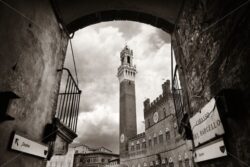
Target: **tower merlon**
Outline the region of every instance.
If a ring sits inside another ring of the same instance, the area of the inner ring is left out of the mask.
[[[162,85],[163,95],[167,95],[167,94],[171,93],[170,88],[170,80],[166,80]]]

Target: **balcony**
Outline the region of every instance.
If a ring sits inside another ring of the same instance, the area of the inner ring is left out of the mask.
[[[70,144],[77,136],[76,132],[78,115],[79,111],[79,107],[80,101],[81,91],[78,87],[78,86],[69,70],[65,68],[64,68],[57,71],[61,73],[62,77],[60,85],[60,88],[57,101],[57,106],[53,121],[53,123],[49,125],[47,129],[51,129],[49,131],[53,134],[50,140],[51,154],[56,155],[64,155],[67,153],[68,149],[68,144]]]
[[[59,72],[63,72],[62,76],[61,87],[62,88],[59,93],[58,97],[57,108],[55,117],[63,124],[73,131],[74,132],[76,132],[77,123],[79,108],[81,92],[82,91],[78,88],[77,84],[71,74],[69,70],[65,68],[61,69],[63,70],[58,70]],[[65,80],[62,80],[66,78],[66,82],[65,84]],[[66,72],[66,76],[65,78],[65,74]]]

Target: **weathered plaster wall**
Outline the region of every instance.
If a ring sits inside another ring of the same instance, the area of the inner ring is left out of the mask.
[[[4,0],[34,22],[33,23],[1,3],[0,4],[0,37],[1,41],[0,50],[0,91],[12,91],[21,97],[12,101],[8,109],[7,113],[16,119],[11,121],[0,122],[0,166],[20,167],[36,167],[43,166],[45,161],[43,159],[10,150],[8,145],[11,139],[11,133],[15,130],[28,138],[37,142],[41,142],[43,137],[43,131],[46,124],[50,122],[55,111],[60,75],[56,70],[62,67],[66,50],[67,39],[64,33],[60,30],[49,1],[29,0],[24,1],[12,0]]]
[[[250,61],[249,55],[250,51],[250,21],[249,17],[250,13],[250,4],[246,5],[238,10],[236,10],[223,20],[219,20],[231,11],[235,9],[245,1],[235,1],[231,0],[225,1],[194,0],[190,1],[186,1],[176,29],[172,36],[177,64],[180,66],[180,79],[184,90],[190,103],[189,110],[190,117],[197,112],[213,97],[217,95],[223,89],[234,89],[242,93],[241,98],[238,102],[241,106],[246,106],[246,113],[239,109],[235,109],[232,114],[222,118],[224,121],[224,125],[226,133],[225,138],[226,147],[229,153],[227,157],[213,160],[197,164],[197,166],[207,167],[211,166],[215,167],[219,166],[232,167],[245,166],[240,161],[250,165],[250,127],[249,123],[250,97],[250,75],[248,74]],[[238,101],[236,97],[233,101]],[[220,113],[222,116],[226,113]]]

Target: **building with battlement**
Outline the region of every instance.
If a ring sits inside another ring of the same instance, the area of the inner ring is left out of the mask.
[[[136,97],[135,92],[135,83],[136,69],[134,64],[133,66],[133,52],[126,46],[121,53],[121,65],[118,69],[118,76],[120,83],[120,163],[129,167],[158,167],[162,166],[177,167],[189,167],[193,166],[192,154],[190,150],[192,147],[191,141],[185,140],[183,138],[178,132],[177,124],[172,93],[170,89],[170,81],[168,80],[162,84],[162,94],[160,95],[151,103],[149,98],[144,101],[144,110],[145,132],[138,134],[136,132],[136,105],[135,101]]]

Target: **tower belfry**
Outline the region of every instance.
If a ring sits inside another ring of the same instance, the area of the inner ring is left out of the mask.
[[[128,140],[132,137],[136,136],[137,132],[136,119],[136,104],[135,99],[136,101],[135,92],[135,85],[136,67],[133,63],[133,51],[129,49],[127,45],[126,45],[124,49],[121,51],[120,56],[121,64],[119,68],[118,69],[118,76],[120,84],[120,156],[124,156],[128,150]]]

